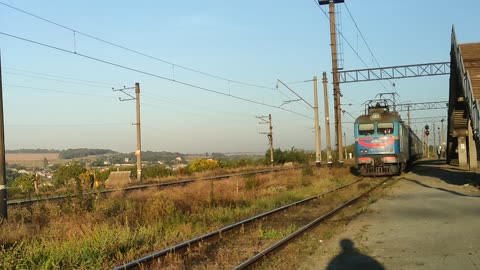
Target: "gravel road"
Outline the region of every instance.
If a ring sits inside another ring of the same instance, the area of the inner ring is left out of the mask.
[[[404,178],[388,189],[386,196],[370,206],[370,211],[361,215],[351,222],[342,233],[324,243],[320,252],[316,252],[300,269],[465,269],[480,270],[480,188],[480,173],[472,173],[444,164],[445,161],[419,161],[410,172],[403,174]]]

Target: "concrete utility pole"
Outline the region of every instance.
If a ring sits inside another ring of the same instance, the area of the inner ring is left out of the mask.
[[[315,119],[315,127],[316,155],[316,163],[318,166],[321,162],[321,140],[319,123],[318,110],[318,99],[317,82],[317,78],[315,75],[313,79],[314,83],[314,106],[313,106],[299,95],[292,89],[284,83],[281,80],[277,79],[277,90],[278,88],[278,83],[280,83],[293,93],[300,99],[298,100],[294,100],[292,101],[297,101],[301,100],[311,108],[314,109]]]
[[[6,177],[6,170],[5,151],[4,130],[3,95],[3,84],[2,80],[1,59],[1,54],[0,56],[0,219],[8,219],[7,210],[7,200]]]
[[[315,132],[316,152],[316,166],[320,166],[322,161],[321,156],[321,140],[319,126],[319,120],[318,105],[318,101],[317,80],[317,76],[313,76],[314,88],[314,104],[315,124]]]
[[[123,93],[129,97],[127,98],[119,98],[120,101],[123,101],[136,100],[136,123],[133,125],[136,125],[137,136],[136,137],[136,145],[137,145],[136,149],[135,154],[137,158],[137,180],[141,181],[142,177],[141,156],[141,137],[140,104],[140,86],[138,82],[137,82],[134,87],[125,88],[121,89],[111,89],[114,91],[119,91]],[[135,89],[135,96],[133,96],[127,92],[125,91],[128,90],[132,90],[130,89]]]
[[[267,135],[269,140],[270,146],[271,164],[272,168],[274,164],[273,153],[273,133],[272,118],[270,113],[269,116],[269,134]]]
[[[137,180],[141,181],[142,170],[141,163],[141,131],[140,110],[140,87],[139,82],[135,83],[136,105],[136,120],[137,140],[137,148],[135,154],[137,157]]]
[[[326,142],[327,160],[327,164],[331,164],[332,162],[331,146],[330,131],[329,107],[328,102],[327,79],[326,72],[323,72],[323,78],[322,78],[324,94],[324,102],[325,118],[325,122]]]
[[[266,120],[267,116],[257,116],[256,118],[260,119],[262,121],[258,123],[261,124],[269,124],[269,132],[267,133],[263,132],[259,134],[266,134],[269,140],[270,150],[270,160],[272,168],[274,166],[273,139],[273,133],[272,118],[270,113],[268,116],[268,121]]]
[[[445,119],[442,119],[441,122],[441,138],[442,152],[441,154],[442,158],[447,158],[444,156],[444,152],[446,155],[446,145],[444,139],[444,123]]]
[[[340,92],[340,88],[338,74],[337,46],[336,32],[335,9],[335,4],[345,2],[342,0],[320,0],[319,3],[321,5],[329,4],[330,30],[331,49],[332,59],[332,73],[333,77],[334,97],[335,124],[336,136],[336,142],[338,153],[338,162],[342,163],[344,159],[343,147],[342,138],[342,127],[341,116],[340,99],[341,95]]]
[[[410,106],[408,106],[407,109],[407,114],[408,122],[408,126],[411,127],[410,111]]]

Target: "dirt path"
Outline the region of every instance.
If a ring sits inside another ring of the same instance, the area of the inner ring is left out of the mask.
[[[480,174],[467,172],[443,164],[437,161],[423,161],[418,164],[388,191],[389,195],[370,206],[371,211],[358,217],[346,227],[344,232],[325,243],[322,252],[317,252],[305,262],[301,269],[467,269],[480,270],[480,191],[477,187],[480,183]],[[339,243],[343,246],[343,250],[339,247]]]

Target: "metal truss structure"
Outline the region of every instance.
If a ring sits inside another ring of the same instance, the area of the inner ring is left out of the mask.
[[[443,109],[448,109],[448,101],[439,101],[437,102],[431,102],[411,103],[407,103],[397,104],[395,105],[396,109],[396,111],[407,111],[422,110]]]
[[[385,67],[365,69],[338,71],[339,79],[339,83],[345,83],[369,81],[381,80],[385,80],[405,78],[419,77],[441,75],[450,75],[450,62],[439,62],[437,63],[433,63],[409,65]]]

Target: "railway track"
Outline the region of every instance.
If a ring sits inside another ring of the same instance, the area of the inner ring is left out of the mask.
[[[230,250],[239,254],[247,254],[241,247],[234,247],[220,248],[222,242],[238,243],[242,242],[246,245],[256,241],[251,239],[247,240],[245,231],[249,230],[254,232],[263,227],[268,231],[267,227],[277,225],[281,223],[293,224],[296,228],[293,232],[284,237],[278,241],[268,241],[267,246],[247,259],[243,258],[239,262],[235,269],[246,269],[257,263],[266,256],[282,247],[299,236],[337,213],[342,209],[352,204],[368,194],[392,178],[387,178],[383,180],[377,179],[378,183],[371,187],[369,184],[362,183],[364,187],[369,186],[368,190],[364,191],[360,188],[362,179],[357,180],[324,193],[301,200],[272,210],[225,227],[165,249],[153,253],[115,268],[116,270],[125,269],[134,269],[139,267],[142,269],[154,269],[158,268],[167,269],[179,267],[183,269],[195,268],[195,265],[201,264],[204,268],[206,263],[213,263],[208,258],[208,253],[217,253],[222,250]],[[336,203],[335,207],[322,208],[318,201],[321,198],[325,198],[325,202],[339,196],[340,191],[354,187],[362,191],[361,194],[340,202]],[[180,261],[181,265],[169,266],[169,261],[175,261],[174,257],[176,257],[176,262]],[[221,265],[220,268],[232,268],[232,265]],[[319,218],[318,215],[321,208],[323,214]],[[309,208],[300,208],[305,205],[310,205]],[[184,259],[190,261],[189,263],[182,262]],[[198,255],[203,252],[207,255]],[[241,239],[231,240],[236,237]],[[277,219],[271,218],[277,215]],[[220,266],[214,263],[217,268]],[[302,212],[302,216],[297,214]]]
[[[160,188],[185,185],[196,181],[215,180],[219,180],[226,179],[237,176],[241,176],[253,174],[263,174],[283,171],[295,169],[300,169],[298,166],[293,168],[281,168],[265,169],[247,172],[232,173],[223,175],[198,178],[184,179],[176,181],[165,182],[152,184],[147,184],[131,186],[123,188],[112,189],[108,189],[97,191],[87,192],[80,194],[76,194],[62,195],[47,197],[42,197],[30,199],[8,200],[7,203],[8,206],[23,206],[28,205],[39,202],[50,201],[60,201],[77,197],[86,196],[92,196],[100,194],[103,195],[118,191],[127,192],[155,187]]]
[[[307,224],[306,225],[268,247],[234,267],[233,269],[238,270],[248,269],[259,263],[267,257],[268,255],[280,250],[286,245],[296,239],[300,236],[319,225],[322,222],[328,219],[336,214],[346,207],[350,206],[359,200],[366,196],[379,187],[383,185],[388,181],[392,179],[392,177],[388,177],[388,178],[375,185],[363,193],[343,203]]]

